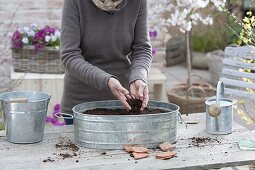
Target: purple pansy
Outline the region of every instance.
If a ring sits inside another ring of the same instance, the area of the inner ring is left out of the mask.
[[[48,35],[53,34],[55,33],[55,29],[48,26],[45,26],[43,29],[44,33]]]
[[[149,31],[149,36],[154,39],[157,37],[157,31],[155,30],[153,31]]]
[[[34,38],[33,41],[36,42],[44,41],[45,33],[43,30],[41,30],[36,33]]]
[[[60,104],[56,104],[54,107],[54,112],[57,113],[60,111]]]
[[[149,31],[149,35],[151,39],[155,39],[156,38],[158,34],[156,30],[152,30],[154,31]],[[152,55],[154,56],[156,53],[157,52],[157,48],[153,47],[152,48]]]
[[[14,41],[19,40],[20,39],[21,41],[22,37],[22,36],[20,32],[19,31],[15,31],[13,35],[11,40]]]
[[[49,123],[51,122],[52,118],[50,116],[46,116],[46,122]]]
[[[157,48],[153,47],[152,48],[152,55],[154,56],[156,54],[157,50]]]
[[[64,122],[60,122],[56,116],[54,116],[55,115],[56,115],[60,116],[59,111],[60,113],[60,106],[61,105],[57,104],[54,106],[53,116],[47,116],[46,118],[46,122],[49,123],[51,123],[56,126],[62,126],[66,124]]]
[[[15,48],[23,48],[22,38],[22,34],[18,31],[15,31],[13,35],[11,40],[12,42],[12,46]]]

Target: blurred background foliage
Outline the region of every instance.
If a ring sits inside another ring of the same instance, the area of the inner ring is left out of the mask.
[[[225,47],[231,44],[236,44],[237,41],[237,37],[233,31],[231,31],[229,27],[231,27],[236,32],[240,32],[241,29],[239,25],[236,23],[234,21],[231,17],[219,15],[215,17],[213,25],[199,25],[195,26],[192,32],[192,47],[193,51],[202,52],[208,52],[220,49],[224,50]]]
[[[192,47],[193,51],[200,52],[209,52],[221,49],[222,51],[227,46],[231,45],[232,44],[237,44],[237,36],[234,32],[238,33],[240,32],[242,28],[238,25],[232,17],[227,15],[228,14],[221,13],[217,11],[216,10],[212,12],[212,9],[206,9],[208,10],[204,12],[210,12],[212,15],[214,19],[213,20],[213,25],[206,25],[200,24],[193,27],[192,34]],[[243,3],[240,3],[240,0],[230,0],[227,7],[231,12],[235,13],[235,15],[239,17],[238,18],[242,19],[243,15]]]

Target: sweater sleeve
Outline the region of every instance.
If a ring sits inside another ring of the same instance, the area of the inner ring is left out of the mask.
[[[131,63],[129,81],[129,83],[139,79],[145,81],[143,82],[147,82],[147,78],[149,69],[151,64],[152,57],[151,46],[149,36],[147,16],[147,0],[141,0],[139,12],[134,32],[134,38],[133,43],[131,49],[132,49],[131,58],[130,56]]]
[[[94,87],[98,89],[107,89],[108,87],[107,83],[110,77],[112,76],[101,69],[97,67],[92,65],[86,61],[86,57],[82,56],[82,51],[80,47],[81,41],[81,37],[80,20],[79,11],[77,5],[76,0],[64,0],[64,4],[62,12],[61,31],[61,60],[64,65],[66,70],[74,77],[89,85]]]

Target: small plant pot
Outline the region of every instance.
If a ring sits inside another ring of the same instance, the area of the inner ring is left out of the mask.
[[[224,52],[222,50],[219,50],[209,53],[208,52],[206,58],[208,59],[208,63],[210,78],[211,81],[209,82],[212,84],[215,86],[216,86],[218,81],[219,81],[221,74],[223,66]]]
[[[200,69],[204,69],[204,70],[208,69],[208,59],[206,57],[206,53],[198,52],[192,52],[192,67],[195,68]]]

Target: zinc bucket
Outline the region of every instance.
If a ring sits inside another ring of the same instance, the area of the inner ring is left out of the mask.
[[[50,95],[41,92],[33,91],[11,91],[13,92],[8,92],[0,94],[1,107],[0,107],[3,111],[4,122],[6,134],[6,137],[9,142],[16,143],[35,143],[43,140],[44,129],[45,125],[45,121],[47,113],[49,100],[50,100]]]

